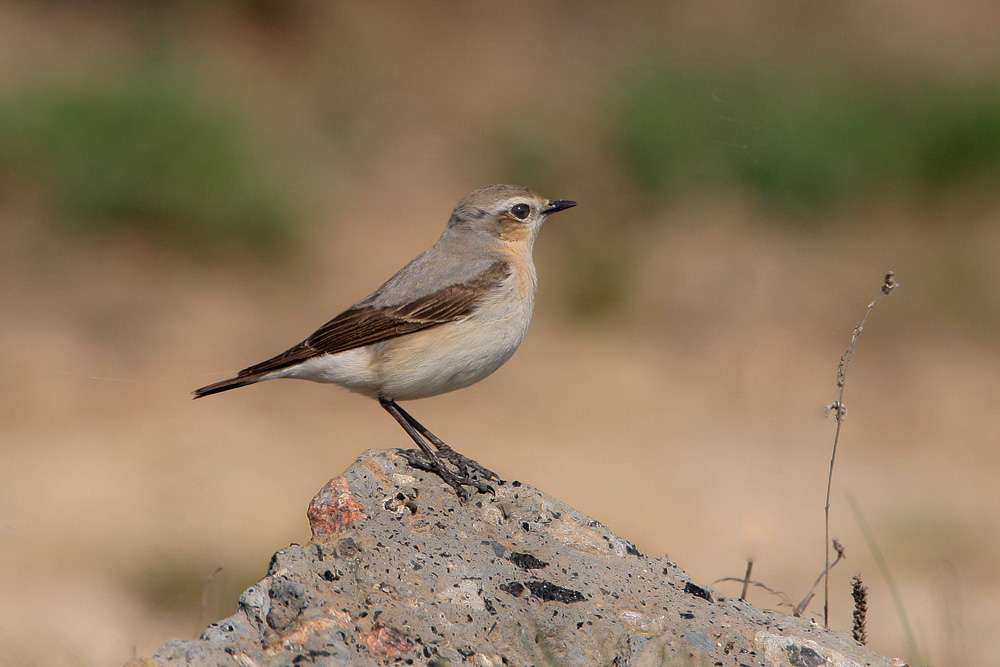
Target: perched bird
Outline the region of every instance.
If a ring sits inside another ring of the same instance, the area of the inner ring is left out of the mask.
[[[196,398],[275,378],[296,378],[335,384],[378,400],[424,453],[408,452],[411,465],[437,474],[465,498],[464,484],[483,492],[493,490],[483,479],[497,478],[496,474],[455,451],[400,407],[395,401],[424,398],[464,388],[490,375],[511,357],[523,339],[532,314],[537,281],[532,255],[533,242],[548,215],[577,205],[574,201],[545,199],[525,188],[508,185],[490,185],[477,189],[458,202],[439,240],[409,263],[368,296],[327,322],[301,343],[276,356],[240,371],[235,377],[194,390]],[[441,459],[451,462],[457,472],[450,470]]]

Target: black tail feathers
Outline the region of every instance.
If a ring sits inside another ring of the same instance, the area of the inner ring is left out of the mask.
[[[234,377],[199,388],[193,391],[195,399],[252,384],[256,382],[260,378],[238,377]]]

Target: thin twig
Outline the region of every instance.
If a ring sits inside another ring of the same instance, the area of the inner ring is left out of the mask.
[[[780,598],[782,601],[777,606],[787,606],[794,609],[795,605],[791,601],[788,595],[781,591],[771,588],[762,582],[754,580],[749,580],[739,577],[723,577],[712,582],[713,586],[721,582],[738,582],[742,583],[746,582],[748,585],[760,588],[770,594]]]
[[[830,555],[830,503],[834,466],[841,428],[847,413],[843,400],[848,366],[853,356],[858,339],[868,319],[881,296],[890,294],[898,285],[894,278],[894,273],[890,270],[885,276],[879,292],[868,306],[863,318],[854,329],[850,345],[840,359],[837,376],[837,386],[839,390],[838,400],[827,406],[827,412],[835,411],[836,427],[829,469],[824,510],[825,530],[824,605],[824,627],[829,627],[829,581]]]
[[[753,560],[748,560],[746,569],[744,577],[744,580],[739,600],[743,602],[746,598],[747,591],[753,566]]]
[[[828,561],[823,570],[814,582],[806,596],[793,609],[793,615],[800,618],[815,594],[815,590],[821,581],[825,581],[828,577],[830,570],[845,557],[845,550],[843,546],[837,539],[833,539],[831,544],[838,556],[831,562]]]
[[[823,572],[818,576],[807,594],[798,604],[794,604],[788,595],[781,591],[769,587],[761,582],[749,579],[753,562],[748,560],[748,566],[744,577],[726,577],[715,580],[713,585],[723,582],[739,582],[743,584],[740,600],[745,599],[748,587],[752,585],[760,588],[782,600],[778,605],[791,607],[793,616],[800,618],[806,608],[815,595],[815,590],[823,577]],[[837,558],[827,566],[827,570],[832,568],[844,557],[844,548],[838,541],[834,540],[834,548],[837,553]]]

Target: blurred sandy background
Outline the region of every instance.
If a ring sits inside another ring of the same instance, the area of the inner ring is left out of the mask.
[[[738,2],[622,3],[325,3],[229,0],[224,2],[1,2],[0,22],[0,665],[116,665],[234,612],[238,593],[263,575],[271,552],[309,536],[304,510],[312,495],[367,447],[409,446],[405,435],[376,404],[333,387],[278,381],[192,403],[188,392],[295,343],[435,240],[457,199],[486,182],[514,182],[581,205],[549,221],[536,246],[540,288],[534,323],[517,356],[493,377],[468,390],[407,405],[429,428],[506,478],[532,483],[599,519],[650,555],[667,554],[702,584],[741,574],[750,557],[755,578],[799,601],[823,566],[823,498],[835,423],[823,411],[834,398],[837,361],[889,268],[903,286],[876,306],[848,374],[846,421],[833,484],[832,532],[847,549],[831,580],[832,626],[850,630],[849,577],[859,571],[871,589],[869,633],[872,648],[923,665],[1000,665],[992,640],[1000,621],[1000,430],[998,381],[1000,304],[1000,13],[995,2],[859,3]],[[876,564],[851,498],[883,553],[894,588]],[[750,601],[773,608],[780,600],[753,588]],[[739,585],[721,583],[719,592],[736,597]],[[822,619],[821,596],[806,614]]]

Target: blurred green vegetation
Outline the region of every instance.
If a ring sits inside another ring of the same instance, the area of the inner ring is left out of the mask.
[[[807,76],[816,66],[725,63],[667,65],[661,60],[640,58],[641,67],[628,66],[587,85],[584,97],[540,109],[508,109],[486,137],[491,172],[538,189],[613,193],[615,219],[652,219],[650,209],[678,197],[702,197],[735,188],[780,211],[782,219],[822,226],[825,214],[887,194],[930,203],[964,190],[995,188],[1000,167],[1000,78],[987,73],[965,82],[879,69],[833,67],[823,76]],[[256,115],[251,95],[222,94],[196,78],[199,64],[150,54],[75,78],[35,75],[5,89],[0,104],[0,192],[35,192],[54,209],[55,217],[85,230],[133,230],[173,244],[204,249],[235,242],[272,251],[293,239],[296,225],[317,203],[318,196],[289,171],[305,169],[303,160],[283,157],[296,150]],[[354,86],[342,85],[354,93],[349,102],[337,100],[338,125],[343,125],[370,101]],[[633,232],[615,236],[627,255]],[[327,127],[305,129],[306,134],[330,137]]]
[[[54,218],[79,230],[100,232],[133,231],[163,244],[192,249],[209,249],[230,245],[273,252],[294,238],[294,225],[305,210],[300,186],[284,167],[274,138],[250,112],[250,100],[229,99],[199,82],[175,59],[149,57],[127,62],[71,80],[57,75],[37,75],[5,90],[0,105],[0,192],[29,191],[53,209]]]
[[[565,172],[579,157],[579,146],[563,149],[571,141],[557,139],[571,132],[589,145],[593,157],[606,159],[601,178],[612,178],[652,203],[684,195],[700,196],[726,188],[740,188],[781,211],[788,219],[817,221],[816,213],[847,207],[877,196],[899,195],[931,202],[958,190],[996,186],[1000,172],[1000,77],[988,72],[969,82],[879,69],[860,71],[832,67],[821,76],[805,76],[818,69],[812,65],[799,71],[756,64],[756,68],[714,63],[710,65],[650,66],[616,73],[607,84],[597,86],[588,106],[596,117],[566,128],[566,119],[575,115],[567,109],[523,116],[515,123],[507,123],[496,139],[498,162],[504,170],[519,169],[527,180],[540,174]]]
[[[859,227],[871,221],[851,213],[872,202],[891,201],[931,212],[912,225],[935,224],[955,231],[969,224],[955,203],[988,200],[996,190],[1000,164],[1000,79],[991,66],[953,78],[896,62],[890,68],[840,52],[801,62],[740,52],[696,62],[657,52],[655,45],[584,75],[573,94],[500,106],[482,114],[464,146],[431,118],[413,131],[441,133],[455,165],[472,155],[485,181],[507,180],[585,203],[573,214],[575,232],[563,245],[572,258],[561,277],[563,302],[569,312],[595,318],[627,307],[628,289],[644,266],[649,228],[679,219],[666,211],[681,199],[694,204],[736,196],[761,209],[760,224],[791,225],[821,233],[855,218]],[[104,61],[92,53],[90,66],[27,72],[0,89],[0,197],[32,197],[56,224],[84,232],[137,234],[168,247],[196,250],[255,249],[272,257],[306,238],[301,225],[328,203],[322,193],[337,182],[321,165],[333,153],[351,164],[351,177],[379,170],[397,148],[383,138],[386,122],[409,122],[397,109],[426,104],[379,46],[372,16],[315,13],[305,5],[271,16],[268,4],[248,3],[250,19],[239,30],[259,30],[270,45],[247,67],[183,45],[183,34],[149,4],[136,23],[153,36]],[[985,286],[995,284],[994,270],[959,239],[938,262],[949,286],[962,274],[967,300],[958,308],[946,289],[928,308],[985,329],[1000,321],[1000,310]],[[281,93],[266,90],[269,64],[294,66],[295,76],[280,74]],[[313,20],[338,31],[339,40],[327,40],[327,29],[308,30]]]
[[[1000,183],[1000,78],[993,71],[952,79],[899,68],[888,70],[835,63],[824,69],[815,63],[786,63],[777,68],[759,60],[749,67],[722,60],[702,65],[668,65],[639,58],[640,63],[614,72],[579,99],[524,113],[499,125],[492,141],[495,168],[516,181],[545,184],[545,190],[585,200],[573,223],[578,242],[562,282],[569,313],[590,318],[623,306],[629,285],[642,265],[648,229],[678,218],[664,212],[679,201],[702,202],[733,196],[746,199],[765,214],[755,218],[767,224],[808,232],[801,243],[821,241],[847,225],[872,225],[869,215],[852,215],[879,201],[902,202],[926,214],[907,223],[915,231],[923,225],[934,239],[945,233],[952,240],[926,268],[949,275],[941,288],[922,301],[927,309],[971,331],[989,331],[1000,319],[1000,309],[993,291],[995,269],[984,267],[981,249],[967,241],[983,218],[955,212],[994,198]]]

